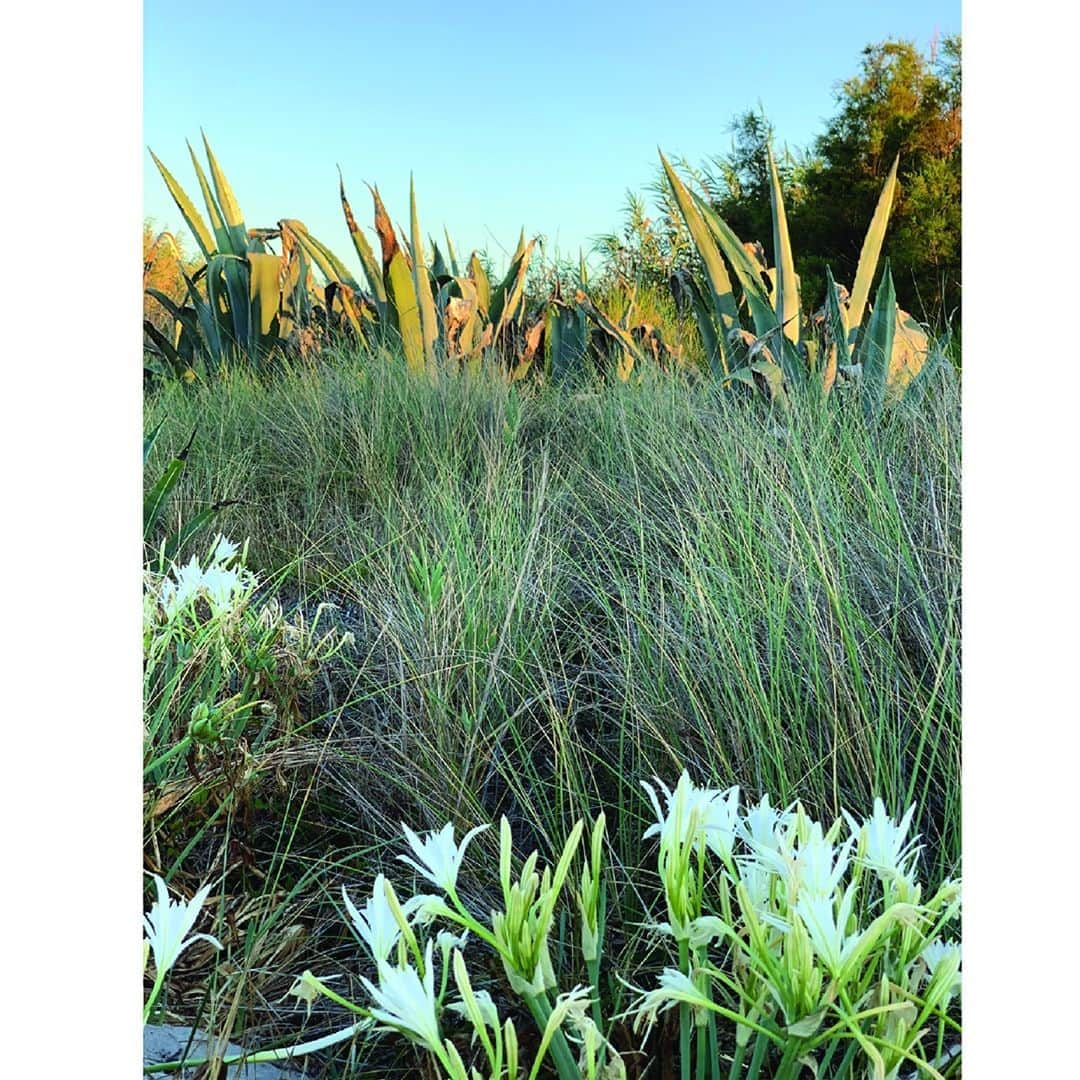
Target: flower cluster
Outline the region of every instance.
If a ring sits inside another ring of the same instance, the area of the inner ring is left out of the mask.
[[[889,1077],[916,1051],[929,1023],[944,1023],[945,1012],[960,986],[960,950],[941,936],[960,909],[960,884],[949,880],[925,903],[916,872],[918,838],[909,836],[914,807],[897,820],[888,815],[881,799],[875,799],[872,816],[861,821],[846,812],[827,829],[796,804],[780,811],[767,798],[740,810],[736,787],[724,792],[694,785],[685,771],[672,792],[658,782],[666,797],[663,808],[651,785],[645,785],[658,819],[644,834],[660,836],[658,863],[670,921],[654,925],[679,943],[679,966],[665,969],[658,988],[644,993],[634,1013],[637,1025],[652,1023],[659,1011],[678,1006],[684,1027],[692,1014],[699,1027],[719,1015],[739,1021],[743,1050],[752,1033],[804,1061],[820,1046],[838,1044],[837,1025],[847,1030],[861,1009],[867,1017],[850,1043],[850,1054],[860,1050]]]
[[[204,600],[212,617],[226,616],[240,608],[250,597],[257,584],[257,577],[244,567],[244,554],[236,544],[219,535],[204,567],[196,555],[184,566],[172,566],[170,576],[148,575],[144,589],[146,616],[156,618],[159,609],[167,623],[194,611],[197,601]]]

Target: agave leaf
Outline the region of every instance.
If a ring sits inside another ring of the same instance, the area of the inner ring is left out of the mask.
[[[425,262],[422,233],[420,231],[413,178],[410,174],[410,205],[411,245],[413,257],[412,275],[419,308],[425,361],[429,368],[433,369],[435,364],[435,354],[434,347],[439,335],[439,331],[429,273]]]
[[[866,332],[861,339],[856,354],[856,359],[862,366],[862,398],[864,414],[868,419],[878,416],[883,408],[888,369],[892,353],[897,311],[894,288],[888,259],[886,259],[882,278],[875,296],[873,308]]]
[[[242,213],[228,181],[219,165],[203,132],[202,137],[212,176],[218,204],[221,210],[225,225],[229,229],[233,244],[233,254],[243,254],[247,250],[247,235]]]
[[[800,332],[800,306],[798,285],[795,273],[793,255],[779,177],[771,147],[766,147],[770,174],[770,187],[773,234],[774,258],[776,262],[776,313],[783,327],[783,332],[791,342],[798,344]]]
[[[429,236],[429,240],[432,250],[431,274],[435,278],[436,282],[443,283],[453,278],[450,268],[440,250],[436,241]]]
[[[899,154],[893,163],[879,197],[875,211],[863,243],[848,308],[849,326],[849,341],[858,333],[881,251],[896,188]]]
[[[462,359],[468,358],[477,347],[477,335],[479,328],[479,316],[477,290],[474,283],[469,278],[455,278],[454,282],[461,296],[448,298],[446,305],[446,325],[447,349],[450,354]]]
[[[661,151],[660,156],[667,178],[705,269],[710,289],[714,318],[719,325],[719,330],[712,333],[711,337],[715,346],[710,355],[717,356],[724,371],[729,369],[726,340],[731,329],[738,324],[738,310],[729,276],[716,243],[695,201]],[[696,311],[700,327],[701,315]]]
[[[347,226],[377,308],[380,318],[384,318],[387,300],[383,276],[375,257],[372,247],[357,224],[346,196],[342,175],[339,167],[339,179],[340,197]]]
[[[175,346],[161,332],[150,320],[143,320],[144,332],[151,340],[162,357],[172,366],[174,374],[190,382],[195,376],[194,372]],[[148,452],[148,448],[144,442],[144,465]]]
[[[525,244],[522,236],[508,272],[491,297],[488,316],[495,325],[494,338],[497,342],[501,330],[514,319],[523,298],[526,273],[531,254],[535,243],[534,239]]]
[[[207,278],[212,307],[225,340],[244,352],[255,362],[258,358],[258,339],[254,332],[254,325],[251,314],[250,266],[245,258],[220,252],[211,258],[207,265],[208,273]],[[224,281],[225,288],[224,296],[220,290],[220,281]]]
[[[279,284],[283,261],[279,255],[271,254],[249,253],[247,257],[250,267],[250,297],[255,306],[259,323],[260,336],[265,337],[270,334],[273,323],[279,312],[281,301],[281,293]]]
[[[926,359],[907,386],[903,396],[905,403],[916,404],[923,399],[935,375],[944,367],[949,364],[945,356],[945,343],[935,339],[930,345]]]
[[[589,299],[583,292],[579,291],[576,297],[577,303],[603,332],[613,339],[619,348],[619,358],[616,364],[616,375],[622,381],[627,381],[636,362],[644,364],[646,357],[630,333],[612,320]]]
[[[730,227],[716,214],[702,197],[692,191],[691,195],[698,210],[735,273],[747,302],[756,334],[761,337],[778,328],[777,315],[761,278],[759,268]]]
[[[419,309],[412,274],[405,260],[404,254],[399,250],[394,253],[386,275],[388,298],[394,322],[401,336],[406,362],[410,371],[421,372],[425,370],[425,349]]]
[[[345,315],[361,343],[366,341],[354,299],[355,294],[350,286],[338,281],[332,281],[326,286],[325,295],[327,312],[332,312],[334,299],[339,298]]]
[[[243,254],[234,251],[232,234],[224,222],[221,209],[214,193],[191,144],[187,142],[189,153],[206,207],[215,239],[215,253],[224,253]]]
[[[700,284],[696,278],[689,276],[686,283],[695,317],[702,339],[710,369],[714,375],[722,377],[729,373],[729,351],[726,335],[721,327],[721,332],[717,333],[717,324],[715,320],[715,307],[710,307]]]
[[[826,301],[826,326],[828,333],[828,351],[821,375],[821,387],[823,395],[829,393],[835,381],[838,366],[841,362],[846,366],[850,361],[850,347],[848,343],[848,325],[846,308],[841,301],[838,288],[832,276],[830,268],[826,267],[827,284]]]
[[[930,351],[930,339],[924,328],[908,313],[897,307],[894,337],[886,381],[886,400],[896,400],[903,396],[926,362]]]
[[[545,325],[545,319],[541,317],[525,334],[525,347],[521,356],[511,372],[511,382],[516,382],[524,379],[527,375],[542,344]]]
[[[480,309],[486,316],[489,312],[491,299],[491,289],[489,280],[475,252],[471,256],[469,264],[469,275],[476,287]]]
[[[377,186],[367,185],[373,197],[375,220],[375,228],[380,240],[381,248],[384,279],[399,248],[392,223],[379,194]]]
[[[214,311],[208,284],[206,298],[199,291],[195,281],[201,276],[205,282],[209,277],[210,263],[206,263],[196,273],[194,278],[184,274],[184,278],[199,333],[195,334],[196,339],[202,343],[211,367],[216,367],[223,359],[223,348],[219,326],[219,320]],[[176,315],[178,321],[183,321]]]
[[[770,399],[774,402],[783,405],[787,405],[787,396],[784,384],[784,372],[775,362],[762,358],[753,361],[749,366],[750,371],[762,376],[766,383]]]
[[[446,241],[448,256],[450,261],[451,275],[455,278],[460,277],[460,271],[456,256],[455,249],[448,231],[444,226],[444,236]]]
[[[185,222],[197,241],[204,258],[209,258],[216,250],[215,242],[202,217],[183,189],[151,149],[150,154],[169,191],[177,205]]]
[[[360,287],[344,264],[336,257],[332,251],[309,233],[303,222],[295,219],[284,219],[282,223],[291,233],[328,281],[336,281],[346,285],[355,292],[360,292]]]

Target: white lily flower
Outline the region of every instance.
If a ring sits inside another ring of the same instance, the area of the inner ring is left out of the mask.
[[[777,877],[774,871],[754,858],[738,860],[739,879],[746,888],[746,892],[755,911],[762,916],[772,910],[772,896],[773,884]]]
[[[244,600],[257,583],[255,575],[241,566],[233,567],[225,565],[238,555],[239,549],[237,545],[220,536],[207,567],[203,568],[198,557],[194,555],[184,567],[172,566],[172,578],[166,577],[159,587],[158,598],[167,617],[171,619],[186,609],[200,596],[205,598],[216,616],[230,613]]]
[[[684,769],[673,791],[657,778],[653,778],[665,796],[666,810],[662,810],[657,793],[650,784],[642,782],[656,813],[657,822],[647,829],[642,838],[660,834],[662,846],[676,840],[682,845],[690,844],[703,829],[707,846],[723,858],[730,858],[736,832],[739,792],[737,785],[726,790],[698,787],[690,779],[688,772]]]
[[[387,960],[399,939],[401,931],[386,895],[384,875],[380,873],[375,880],[372,895],[365,900],[362,911],[357,909],[342,885],[342,893],[345,905],[354,927],[367,946],[376,963]]]
[[[795,816],[790,808],[782,811],[771,806],[769,797],[766,793],[756,806],[748,809],[739,824],[739,833],[750,846],[756,849],[779,851],[782,841],[782,830],[786,830]]]
[[[428,941],[425,953],[424,974],[423,980],[411,965],[393,967],[384,960],[379,963],[379,984],[376,988],[366,977],[361,979],[375,1003],[371,1015],[380,1022],[398,1031],[441,1057],[443,1050],[436,1009],[436,996],[434,983],[433,942]]]
[[[157,899],[143,919],[147,940],[154,959],[156,979],[160,981],[187,947],[199,940],[206,940],[219,950],[223,947],[214,936],[203,933],[187,936],[196,921],[211,888],[209,883],[197,892],[190,901],[175,901],[170,898],[164,880],[155,873],[154,878],[157,891]]]
[[[219,534],[217,540],[211,559],[212,563],[221,564],[226,563],[239,554],[239,546],[225,538],[223,534]]]
[[[961,981],[961,947],[959,943],[937,940],[925,946],[918,956],[926,966],[931,984],[938,983],[934,988],[938,995],[946,1001],[960,989]]]
[[[848,935],[845,930],[850,918],[855,895],[855,887],[849,887],[842,896],[838,913],[833,896],[800,894],[795,906],[796,913],[802,921],[815,951],[832,976],[837,977],[862,940],[863,933]]]
[[[203,572],[197,557],[193,556],[189,563],[182,567],[172,566],[173,579],[167,578],[162,582],[159,595],[161,604],[167,617],[171,619],[187,607],[198,594],[203,582]]]
[[[500,1026],[500,1019],[497,1008],[489,992],[485,990],[474,990],[472,994],[481,1020],[492,1030],[498,1030]],[[447,1008],[466,1019],[470,1019],[470,1010],[468,1004],[462,1000],[448,1004]],[[475,1031],[473,1037],[474,1041],[476,1037]]]
[[[459,845],[454,842],[452,824],[448,823],[438,833],[430,832],[422,839],[404,824],[403,830],[416,859],[404,854],[397,857],[414,868],[418,873],[450,894],[455,892],[458,873],[466,848],[475,836],[490,827],[486,824],[478,826],[468,832]]]
[[[873,814],[860,825],[851,815],[843,811],[853,836],[862,841],[864,846],[860,861],[873,870],[884,880],[909,879],[913,861],[919,849],[917,836],[908,841],[907,837],[916,807],[911,805],[900,821],[896,822],[886,813],[883,800],[878,796],[874,801]]]
[[[674,968],[665,968],[661,975],[659,987],[644,994],[634,1010],[636,1014],[634,1025],[635,1032],[644,1024],[649,1028],[656,1022],[658,1014],[680,1004],[688,1004],[697,1008],[706,1007],[711,1003],[689,976]]]
[[[849,865],[854,839],[850,839],[837,850],[834,844],[824,836],[820,822],[810,822],[796,848],[788,835],[780,838],[778,847],[774,849],[766,844],[754,844],[755,859],[761,866],[784,879],[788,896],[793,899],[801,895],[831,899]]]

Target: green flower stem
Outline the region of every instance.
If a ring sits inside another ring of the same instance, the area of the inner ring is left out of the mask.
[[[710,1080],[720,1080],[720,1060],[716,1022],[714,1016],[709,1016],[708,1021],[708,1044],[710,1068]]]
[[[465,907],[457,895],[456,889],[450,889],[448,895],[456,910],[447,912],[458,924],[474,933],[479,938],[493,948],[502,956],[503,954],[500,949],[495,935],[482,924],[477,921]]]
[[[155,980],[144,1008],[143,1019],[143,1025],[147,1023],[149,1017],[163,986],[167,972],[158,970],[155,974]]]
[[[593,999],[591,1005],[592,1016],[597,1028],[600,1032],[604,1031],[603,1019],[601,1010],[600,995],[600,955],[586,964],[593,991]]]
[[[747,1080],[758,1080],[767,1050],[769,1042],[769,1039],[763,1039],[759,1034],[755,1041],[754,1051],[751,1060],[749,1071],[747,1075]]]
[[[580,1080],[580,1073],[561,1028],[555,1031],[550,1044],[550,1048],[561,1080]],[[552,1008],[545,993],[525,997],[526,1003],[542,1035],[551,1016]]]
[[[186,751],[191,744],[192,740],[190,735],[185,735],[182,739],[167,750],[143,769],[143,773],[144,777],[168,761]]]
[[[690,1019],[690,1006],[683,1001],[679,1007],[680,1043],[680,1074],[681,1080],[690,1080],[690,1046],[691,1042]],[[689,942],[685,939],[679,939],[679,957],[680,971],[688,976],[690,971],[689,954]]]

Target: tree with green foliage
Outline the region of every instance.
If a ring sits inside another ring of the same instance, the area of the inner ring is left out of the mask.
[[[960,37],[949,37],[924,56],[912,42],[890,40],[864,49],[860,73],[842,83],[837,92],[839,111],[815,142],[813,156],[803,163],[801,200],[793,200],[792,229],[799,232],[799,250],[811,252],[803,271],[811,278],[823,280],[826,263],[839,279],[850,279],[857,261],[862,237],[884,180],[895,156],[900,154],[899,185],[887,242],[900,305],[930,322],[949,318],[960,305],[961,153]]]

